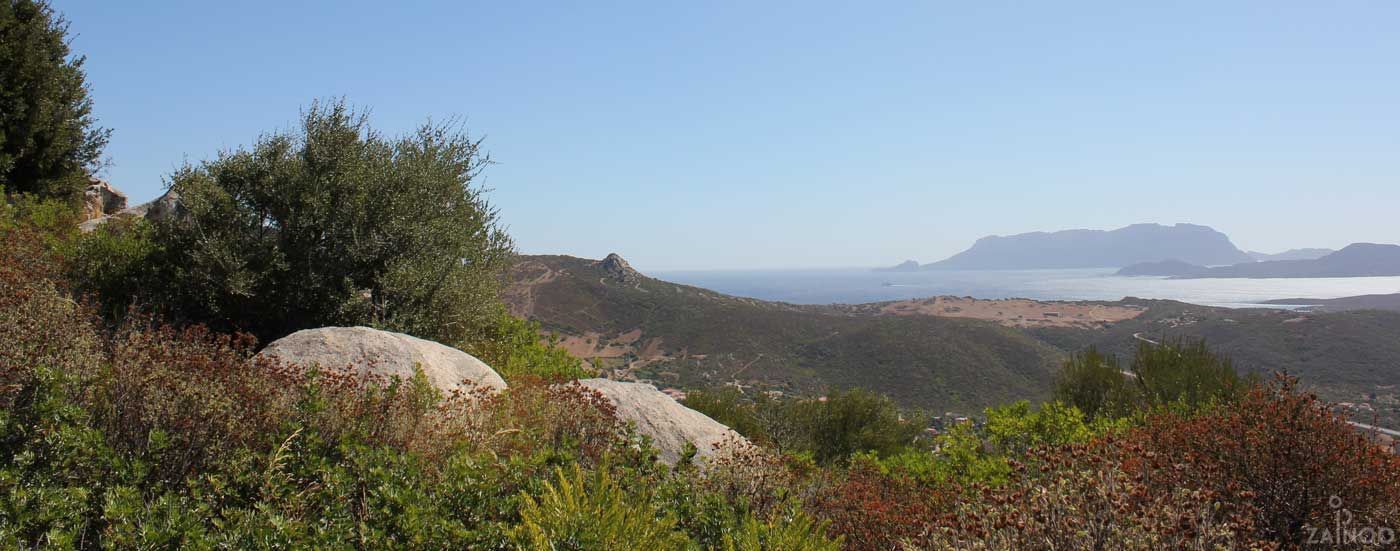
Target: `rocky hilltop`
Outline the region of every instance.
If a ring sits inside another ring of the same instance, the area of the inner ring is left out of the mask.
[[[980,239],[969,249],[944,260],[925,265],[922,269],[974,269],[997,270],[1089,268],[1119,268],[1139,263],[1175,259],[1197,265],[1226,265],[1253,261],[1250,256],[1236,247],[1225,234],[1206,226],[1183,224],[1168,226],[1156,224],[1137,224],[1110,231],[1079,229],[1050,232],[1037,232],[1006,236],[991,236]]]
[[[635,284],[639,282],[641,278],[641,274],[631,267],[628,262],[616,253],[611,253],[598,263],[608,277],[617,282],[631,284]]]

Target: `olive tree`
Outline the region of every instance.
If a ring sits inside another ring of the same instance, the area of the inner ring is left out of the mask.
[[[262,136],[251,148],[222,153],[216,159],[177,170],[168,182],[179,199],[178,213],[156,223],[156,274],[147,298],[181,319],[251,332],[266,341],[303,328],[332,325],[372,325],[454,345],[467,342],[501,315],[496,293],[500,272],[512,258],[512,243],[498,224],[497,213],[485,200],[478,178],[490,159],[457,125],[428,123],[405,136],[387,137],[371,129],[366,116],[341,102],[315,103],[303,112],[299,129]]]

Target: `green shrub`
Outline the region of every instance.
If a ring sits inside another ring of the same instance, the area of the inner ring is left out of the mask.
[[[1082,352],[1074,354],[1063,363],[1056,380],[1054,395],[1055,399],[1075,407],[1091,418],[1100,417],[1119,417],[1130,415],[1137,406],[1136,390],[1131,385],[1117,357],[1100,353],[1096,347],[1091,346]]]
[[[815,521],[800,510],[794,510],[773,522],[762,522],[752,517],[746,518],[732,534],[726,534],[723,548],[727,551],[836,551],[842,548],[842,539],[829,540],[824,536],[825,523]]]
[[[695,390],[687,393],[684,402],[685,406],[700,412],[729,427],[752,441],[766,443],[772,441],[759,411],[772,409],[776,406],[762,394],[755,398],[749,398],[730,386],[716,389]]]
[[[183,214],[156,223],[155,239],[160,254],[150,262],[154,284],[145,298],[179,319],[252,332],[264,343],[299,329],[335,325],[372,325],[459,347],[492,323],[500,308],[496,299],[499,273],[512,258],[511,244],[475,181],[489,160],[479,145],[451,126],[428,123],[409,135],[390,139],[370,129],[366,118],[341,102],[313,105],[303,115],[298,132],[265,135],[249,150],[237,150],[197,166],[186,166],[171,176],[171,190],[179,195]]]
[[[825,464],[842,461],[858,452],[874,452],[880,456],[896,454],[912,446],[928,425],[927,417],[902,413],[889,397],[859,389],[831,392],[824,400],[809,400],[792,403],[790,416],[817,462]]]
[[[685,549],[689,539],[675,529],[677,520],[648,503],[646,498],[630,496],[602,469],[588,475],[576,466],[570,471],[557,469],[555,482],[547,486],[539,496],[524,495],[520,513],[521,523],[511,534],[519,548],[535,550],[621,550],[644,549],[661,551]]]
[[[998,451],[1008,454],[1020,454],[1035,447],[1048,446],[1060,446],[1087,441],[1097,433],[1085,420],[1084,414],[1075,406],[1067,406],[1057,401],[1048,402],[1033,410],[1027,401],[1022,400],[1011,404],[986,410],[987,418],[985,429],[989,441]]]
[[[103,313],[110,319],[118,320],[134,306],[135,297],[156,294],[155,283],[149,276],[148,267],[157,256],[158,249],[153,239],[153,226],[141,219],[117,217],[112,219],[90,232],[77,238],[66,248],[72,251],[68,254],[67,275],[77,292],[86,294],[99,302]]]
[[[1100,354],[1092,345],[1082,353],[1074,355],[1064,363],[1058,376],[1054,395],[1056,399],[1078,408],[1091,418],[1123,418],[1154,408],[1176,408],[1190,411],[1237,399],[1258,382],[1256,377],[1239,377],[1229,359],[1212,352],[1203,341],[1175,339],[1157,343],[1139,340],[1132,360],[1126,371],[1116,356]]]
[[[501,311],[494,323],[472,339],[466,350],[489,364],[508,382],[525,377],[532,377],[556,381],[581,379],[596,376],[596,372],[558,345],[556,339],[552,334],[542,343],[540,324],[534,321],[517,318]]]
[[[1177,406],[1193,409],[1236,400],[1258,383],[1257,377],[1239,377],[1230,358],[1215,353],[1201,340],[1188,341],[1178,338],[1157,344],[1139,341],[1132,363],[1133,381],[1147,407]]]
[[[861,389],[835,391],[821,399],[773,399],[763,395],[748,398],[731,389],[695,391],[687,396],[686,405],[710,416],[757,442],[771,446],[781,453],[806,455],[823,465],[842,462],[858,452],[873,452],[880,456],[896,455],[912,447],[928,425],[928,416],[911,412],[902,412],[889,397]]]

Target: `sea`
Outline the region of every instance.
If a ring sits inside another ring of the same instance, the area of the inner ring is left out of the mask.
[[[1039,300],[1079,300],[1114,301],[1129,297],[1165,299],[1210,306],[1240,308],[1259,307],[1292,309],[1299,305],[1264,305],[1261,301],[1295,298],[1335,298],[1358,295],[1400,293],[1400,277],[1236,279],[1170,279],[1163,277],[1113,275],[1117,269],[992,270],[879,272],[866,268],[837,269],[664,271],[650,274],[662,280],[705,288],[732,295],[800,304],[863,303],[949,295],[988,299],[1025,298]]]

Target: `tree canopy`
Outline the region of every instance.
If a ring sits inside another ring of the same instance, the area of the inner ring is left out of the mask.
[[[177,318],[248,331],[267,341],[299,329],[332,325],[371,325],[459,346],[495,321],[501,309],[496,296],[499,273],[513,256],[512,242],[498,225],[496,212],[486,201],[476,180],[489,161],[478,140],[470,139],[454,125],[428,123],[402,137],[388,138],[370,128],[367,117],[340,101],[314,104],[304,112],[299,130],[263,136],[251,149],[228,152],[200,165],[183,167],[171,177],[170,188],[180,197],[181,213],[156,223],[157,258],[144,264],[158,270],[152,283],[161,293],[147,293]]]
[[[1174,339],[1160,343],[1139,341],[1131,362],[1125,370],[1117,356],[1101,354],[1094,346],[1072,356],[1064,363],[1056,381],[1055,398],[1078,408],[1090,417],[1111,418],[1127,416],[1143,408],[1178,407],[1193,409],[1235,399],[1258,382],[1253,376],[1240,377],[1230,359],[1211,351],[1203,341]]]
[[[46,1],[26,0],[2,0],[0,4],[0,182],[12,192],[31,193],[47,197],[76,198],[86,184],[88,173],[97,166],[109,138],[110,131],[97,126],[83,68],[85,57],[71,55],[68,39],[68,24]]]

